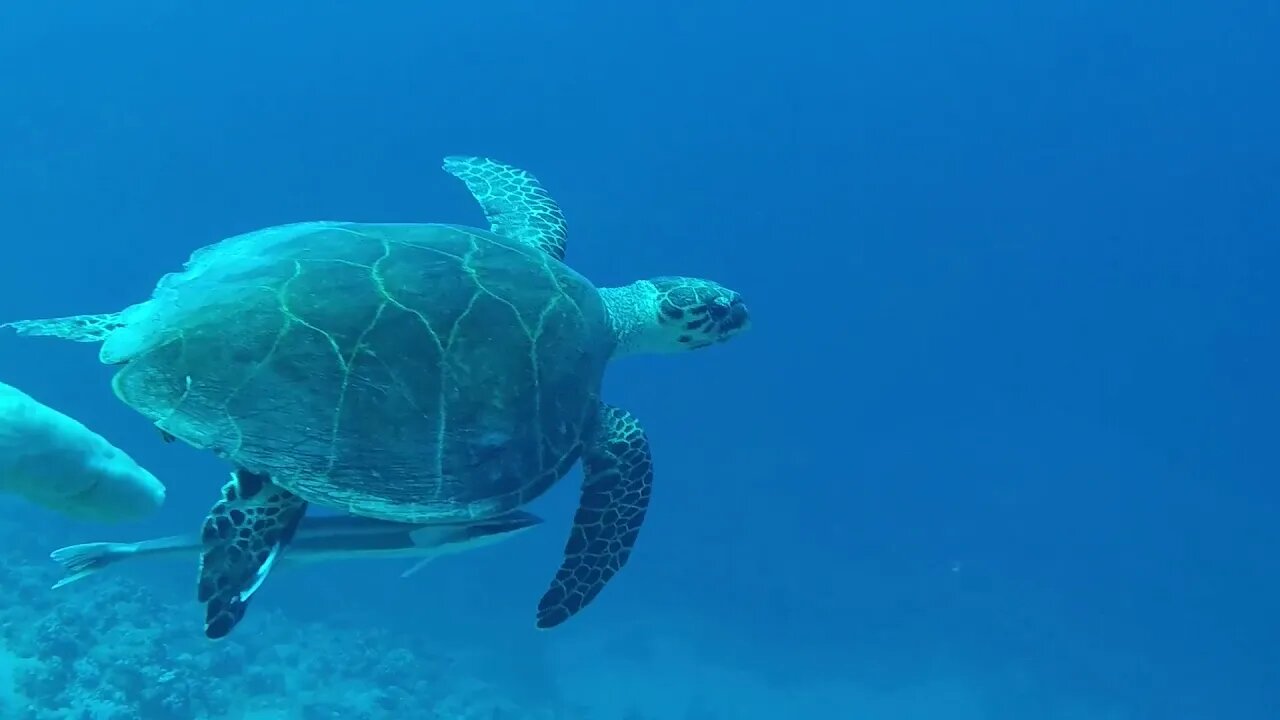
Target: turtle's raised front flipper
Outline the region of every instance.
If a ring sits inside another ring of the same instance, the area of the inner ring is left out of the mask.
[[[203,524],[201,535],[202,546],[197,597],[206,607],[205,634],[212,640],[227,636],[244,616],[249,601],[293,537],[306,511],[306,502],[277,486],[266,477],[241,470],[233,474],[233,479],[222,488],[222,498],[213,508]]]
[[[580,501],[561,567],[538,605],[537,626],[546,629],[561,624],[589,604],[627,561],[636,541],[649,504],[653,474],[649,443],[638,421],[626,411],[606,405],[601,408],[601,426],[584,454],[584,481]]]
[[[478,157],[450,156],[443,160],[443,169],[463,181],[485,213],[493,233],[534,246],[559,260],[564,258],[567,233],[566,223],[561,210],[531,173],[490,159]]]
[[[101,342],[114,331],[122,326],[119,313],[71,316],[58,318],[18,321],[0,324],[0,328],[11,328],[20,335],[35,336],[49,336],[77,342]]]

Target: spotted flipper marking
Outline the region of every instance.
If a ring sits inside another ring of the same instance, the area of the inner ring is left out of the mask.
[[[623,410],[605,404],[601,414],[601,425],[594,443],[583,453],[584,479],[579,505],[561,566],[538,605],[537,624],[538,628],[551,628],[564,622],[587,606],[626,563],[634,547],[650,501],[653,474],[650,447],[644,432],[635,418]]]
[[[443,160],[443,169],[463,181],[485,213],[492,232],[538,248],[557,259],[564,259],[567,234],[566,222],[558,206],[531,173],[490,159],[478,157],[450,156]]]
[[[20,335],[33,336],[48,336],[78,342],[102,342],[113,332],[123,326],[118,312],[109,314],[83,315],[46,319],[16,321],[0,324],[0,328],[11,328]]]
[[[281,553],[292,539],[306,510],[305,501],[272,483],[267,477],[240,470],[233,474],[232,480],[222,488],[222,499],[216,503],[204,522],[201,535],[203,547],[200,562],[197,599],[206,606],[205,635],[211,639],[224,638],[243,619],[250,599],[263,582]]]

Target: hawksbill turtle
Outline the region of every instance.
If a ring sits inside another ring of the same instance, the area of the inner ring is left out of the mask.
[[[205,635],[222,639],[244,618],[248,603],[294,535],[309,502],[362,516],[410,523],[480,521],[510,513],[539,497],[581,460],[585,479],[560,568],[536,608],[537,627],[556,627],[589,604],[629,559],[649,504],[653,473],[649,441],[635,416],[600,399],[603,373],[610,359],[634,353],[688,351],[726,341],[749,327],[749,312],[739,294],[707,279],[661,277],[600,289],[564,263],[566,226],[561,210],[531,173],[487,158],[450,156],[442,169],[463,181],[488,218],[489,229],[450,224],[315,221],[275,226],[232,237],[194,252],[183,271],[163,276],[150,299],[117,312],[8,323],[17,333],[100,343],[99,361],[120,367],[111,380],[115,394],[170,436],[230,461],[234,473],[203,523],[197,598],[205,605]]]

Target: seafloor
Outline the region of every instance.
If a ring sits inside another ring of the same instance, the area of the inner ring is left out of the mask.
[[[269,619],[212,646],[193,625],[194,603],[131,579],[130,573],[104,573],[53,593],[49,588],[61,571],[47,559],[48,550],[73,540],[62,533],[30,522],[30,514],[15,512],[29,521],[0,520],[0,720],[793,720],[1028,720],[1128,720],[1121,708],[1047,690],[1033,665],[947,654],[849,648],[857,667],[749,651],[751,637],[699,639],[696,621],[679,625],[670,617],[637,618],[629,627],[609,623],[607,638],[599,628],[558,633],[538,648],[507,648],[508,662],[495,668],[493,653],[474,663],[467,650],[370,627],[366,618],[317,623],[286,616],[267,602],[255,607],[255,614]],[[17,504],[0,503],[0,518],[7,518]]]
[[[191,632],[191,608],[167,604],[138,582],[108,574],[88,580],[71,592],[49,590],[59,573],[55,564],[32,562],[57,545],[32,536],[31,527],[0,523],[0,586],[5,590],[0,609],[0,717],[4,720],[558,720],[577,720],[585,716],[572,708],[547,701],[531,707],[504,696],[503,689],[466,674],[449,657],[427,655],[409,648],[389,633],[360,628],[318,627],[288,620],[257,624],[261,631],[211,645],[198,632]]]
[[[196,604],[131,578],[131,572],[105,572],[55,592],[49,588],[61,575],[58,566],[47,559],[49,550],[72,541],[62,524],[46,527],[32,521],[21,502],[0,501],[0,705],[0,720],[760,720],[784,717],[837,717],[849,703],[842,688],[786,687],[696,656],[676,633],[665,637],[652,631],[658,624],[649,618],[611,638],[583,633],[498,667],[486,676],[475,667],[493,668],[493,656],[486,653],[478,663],[461,647],[425,650],[423,640],[369,627],[367,618],[321,623],[299,621],[264,602],[253,609],[262,619],[240,634],[211,646],[193,623]]]

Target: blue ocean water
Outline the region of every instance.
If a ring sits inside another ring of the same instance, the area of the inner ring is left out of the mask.
[[[744,293],[754,328],[729,344],[685,355],[620,359],[605,378],[608,398],[644,420],[658,468],[653,505],[632,561],[588,610],[553,632],[533,628],[535,603],[556,568],[577,497],[577,471],[533,507],[548,522],[509,542],[436,562],[408,579],[396,563],[344,563],[272,575],[234,639],[214,645],[202,639],[192,563],[141,564],[50,593],[49,549],[72,542],[139,539],[197,529],[227,471],[214,456],[158,440],[156,430],[114,398],[92,346],[0,337],[0,378],[100,431],[166,481],[170,497],[156,517],[119,527],[73,522],[15,500],[6,502],[0,607],[0,718],[211,718],[718,720],[833,718],[844,720],[1272,720],[1280,716],[1280,532],[1276,458],[1280,216],[1279,6],[1274,2],[1108,3],[607,3],[231,2],[208,4],[121,0],[95,4],[6,3],[0,10],[0,205],[4,219],[0,320],[114,310],[142,298],[197,247],[258,227],[304,219],[482,222],[466,190],[438,168],[445,154],[489,155],[534,171],[567,213],[570,264],[603,286],[669,273],[710,277]]]

